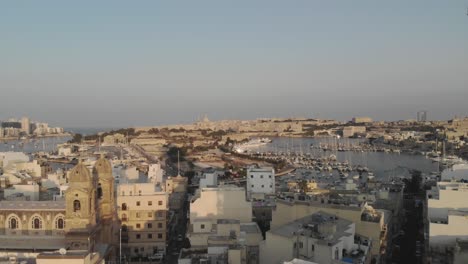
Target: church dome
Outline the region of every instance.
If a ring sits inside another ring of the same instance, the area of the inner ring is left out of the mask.
[[[102,156],[95,162],[94,169],[96,173],[97,171],[98,176],[108,176],[112,177],[112,168],[111,163],[107,159]]]
[[[70,172],[69,177],[69,181],[70,183],[77,182],[75,183],[82,182],[91,182],[92,179],[91,174],[89,170],[83,163],[79,162]]]

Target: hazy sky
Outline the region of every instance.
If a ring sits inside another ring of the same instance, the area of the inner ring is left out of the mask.
[[[206,113],[210,119],[240,119],[283,116],[305,116],[346,120],[354,116],[366,115],[378,119],[414,119],[417,110],[428,110],[428,118],[439,119],[468,114],[468,0],[334,1],[295,0],[235,1],[49,1],[36,1],[0,1],[0,119],[25,115],[57,125],[69,127],[114,127],[189,122]]]

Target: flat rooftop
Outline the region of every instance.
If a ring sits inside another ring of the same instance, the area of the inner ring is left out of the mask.
[[[299,219],[276,228],[269,231],[274,234],[290,238],[298,234],[306,236],[315,238],[322,242],[335,244],[341,237],[346,236],[352,234],[346,232],[353,223],[350,221],[340,218],[339,218],[334,215],[320,211],[316,213]],[[323,234],[319,232],[317,227],[326,224],[332,224],[336,225],[336,231],[331,234],[327,237]]]
[[[66,208],[65,201],[0,201],[0,210],[17,210],[19,211],[24,210],[39,211],[43,210],[58,211],[65,211]]]

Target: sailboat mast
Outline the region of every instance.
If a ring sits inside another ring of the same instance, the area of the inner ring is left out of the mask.
[[[180,160],[179,149],[178,152],[178,175],[180,175]]]

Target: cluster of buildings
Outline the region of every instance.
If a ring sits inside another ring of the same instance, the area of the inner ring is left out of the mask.
[[[189,212],[189,224],[187,234],[191,247],[180,252],[179,263],[197,263],[202,260],[209,263],[385,263],[392,255],[392,236],[399,232],[404,217],[403,208],[403,183],[387,183],[371,180],[364,184],[336,183],[334,188],[325,188],[324,182],[307,182],[307,192],[300,191],[299,183],[291,178],[284,187],[282,178],[275,177],[273,168],[253,166],[246,169],[245,187],[238,184],[224,183],[218,179],[221,175],[220,170],[206,169],[198,176],[199,187],[190,199]]]
[[[64,134],[64,129],[60,127],[49,127],[49,124],[45,123],[31,121],[29,117],[24,117],[18,120],[13,118],[5,121],[0,122],[0,139],[4,138],[6,139],[13,138],[17,138],[23,136],[31,136],[29,135],[41,136],[53,134]]]
[[[425,235],[428,241],[426,245],[429,253],[427,257],[432,263],[445,263],[448,259],[455,263],[467,263],[468,255],[468,169],[465,165],[445,173],[441,175],[440,181],[435,184],[431,189],[426,192],[425,211],[426,212],[425,219],[428,219],[425,223]]]
[[[182,212],[186,202],[187,178],[179,176],[168,178],[159,163],[149,164],[146,171],[142,171],[140,167],[114,159],[107,159],[102,155],[81,152],[78,164],[73,166],[57,166],[35,159],[21,152],[5,152],[0,154],[0,240],[0,246],[5,250],[0,252],[0,261],[10,259],[40,263],[58,263],[54,261],[80,261],[80,263],[103,263],[107,261],[118,261],[119,256],[128,261],[157,255],[161,258],[165,253],[169,244],[169,235],[177,236],[177,227],[186,217]]]

